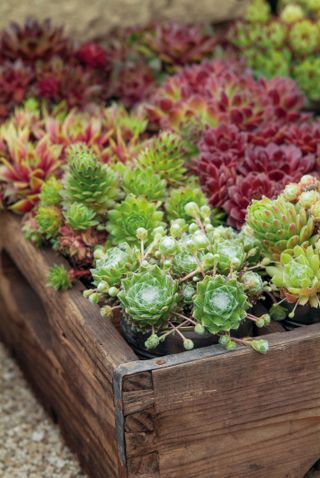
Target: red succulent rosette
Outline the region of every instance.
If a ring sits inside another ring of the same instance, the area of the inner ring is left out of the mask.
[[[49,19],[40,22],[29,17],[23,25],[12,22],[9,27],[2,32],[0,36],[0,49],[2,57],[14,61],[18,59],[32,63],[39,60],[47,61],[56,56],[67,59],[72,51],[72,45],[70,39],[65,36],[63,28],[59,27],[54,27]]]
[[[190,63],[199,62],[208,56],[213,54],[213,51],[216,45],[216,39],[208,32],[204,26],[200,25],[185,25],[173,22],[165,24],[157,24],[151,31],[147,32],[144,38],[146,44],[163,62],[171,64],[175,66],[180,65],[185,65]]]
[[[264,173],[259,173],[251,172],[245,177],[239,176],[235,185],[230,186],[228,189],[228,201],[224,204],[224,208],[228,215],[228,221],[229,225],[237,229],[241,228],[245,221],[247,207],[248,207],[252,200],[256,199],[260,199],[264,196],[271,198],[275,196],[279,191],[277,183],[273,181]]]
[[[97,68],[98,69],[106,69],[108,66],[108,59],[106,50],[102,46],[95,42],[87,42],[81,46],[77,52],[77,56],[81,63],[89,68],[93,69]]]
[[[302,151],[297,147],[293,145],[278,145],[271,143],[266,146],[254,146],[248,147],[244,156],[243,161],[238,167],[238,171],[244,176],[252,172],[260,173],[264,173],[272,180],[285,184],[298,181],[304,174],[308,174],[314,171],[316,164],[316,158],[313,154],[303,155]]]
[[[247,134],[240,131],[235,125],[229,124],[222,124],[215,128],[209,128],[204,131],[202,138],[198,144],[200,155],[198,170],[200,170],[203,161],[210,162],[218,166],[222,164],[229,165],[235,165],[243,159],[247,146]]]

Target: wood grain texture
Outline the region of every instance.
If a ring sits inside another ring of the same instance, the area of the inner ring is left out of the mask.
[[[49,252],[41,253],[37,251],[23,238],[18,220],[9,216],[1,217],[0,224],[2,252],[2,270],[0,276],[0,299],[1,303],[0,334],[9,347],[13,348],[22,367],[45,406],[56,416],[71,448],[77,452],[82,462],[91,475],[96,478],[117,477],[119,462],[115,428],[115,417],[113,387],[113,373],[115,368],[123,362],[137,358],[120,336],[110,321],[102,321],[97,307],[93,307],[82,295],[79,287],[61,295],[46,287],[48,267],[64,260]]]
[[[152,371],[153,377],[157,423],[159,464],[162,477],[215,478],[253,478],[302,478],[320,455],[320,324],[289,334],[278,333],[270,336],[271,350],[265,357],[246,349],[196,362]]]
[[[124,431],[127,465],[128,478],[156,478],[160,477],[159,464],[157,428],[155,420],[154,395],[152,377],[151,371],[138,373],[124,377],[123,382],[123,395]]]

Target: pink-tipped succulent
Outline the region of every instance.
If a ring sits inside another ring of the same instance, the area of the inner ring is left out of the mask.
[[[67,58],[72,48],[70,40],[65,35],[62,28],[57,28],[53,26],[48,18],[42,22],[29,18],[22,26],[14,22],[5,30],[2,33],[0,37],[0,45],[1,55],[6,58],[14,61],[18,59],[32,63],[38,60],[48,61],[54,56],[59,56],[63,58]]]
[[[250,131],[274,121],[279,124],[285,119],[289,121],[296,121],[301,118],[300,111],[303,104],[303,99],[290,80],[257,81],[238,63],[216,60],[185,68],[176,75],[167,79],[164,83],[155,93],[146,107],[150,119],[157,127],[178,129],[192,120],[204,125],[215,126],[222,122],[226,122],[237,125],[242,131]]]
[[[207,31],[205,27],[201,25],[185,25],[172,22],[165,24],[157,24],[154,29],[147,32],[144,39],[148,48],[163,62],[174,67],[186,65],[192,63],[196,63],[213,54],[216,44],[216,40],[212,34]]]
[[[3,200],[10,209],[18,213],[24,213],[30,211],[38,201],[42,186],[45,180],[49,178],[52,174],[57,174],[61,165],[60,156],[62,148],[58,145],[52,145],[47,137],[43,137],[37,144],[30,143],[23,135],[19,136],[14,128],[10,128],[6,131],[5,140],[9,156],[0,158],[0,183],[2,183],[2,192]]]

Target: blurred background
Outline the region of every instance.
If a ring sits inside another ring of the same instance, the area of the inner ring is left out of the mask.
[[[248,0],[122,0],[57,0],[53,1],[47,0],[5,0],[0,2],[0,28],[6,27],[9,21],[23,22],[27,16],[31,16],[40,19],[50,17],[55,25],[63,24],[68,32],[83,40],[95,37],[102,34],[116,26],[127,26],[137,24],[145,24],[155,19],[160,20],[178,20],[183,22],[220,21],[240,16]]]

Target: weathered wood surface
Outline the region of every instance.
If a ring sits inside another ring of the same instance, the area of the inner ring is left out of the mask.
[[[50,251],[41,253],[24,239],[18,222],[10,216],[1,216],[0,221],[0,239],[3,248],[0,278],[0,336],[14,350],[21,365],[45,405],[58,419],[69,443],[78,455],[92,478],[302,478],[320,455],[320,324],[287,333],[280,332],[269,335],[270,351],[265,357],[243,347],[227,353],[218,346],[140,362],[111,323],[101,319],[98,310],[82,297],[80,287],[60,295],[46,287],[48,265],[62,261]]]
[[[262,356],[245,349],[171,367],[153,368],[152,373],[154,400],[152,408],[153,428],[137,434],[134,444],[131,435],[126,451],[136,457],[147,453],[156,455],[161,477],[180,478],[236,478],[303,478],[312,465],[320,456],[320,324],[285,334],[279,333],[269,337],[271,348],[268,355]]]
[[[33,246],[23,239],[19,224],[14,218],[1,216],[0,225],[2,248],[2,270],[0,276],[1,325],[0,334],[6,343],[13,348],[20,363],[44,403],[57,417],[68,441],[92,475],[101,478],[118,476],[118,452],[115,431],[115,419],[113,393],[113,370],[122,362],[135,359],[135,355],[121,338],[111,322],[102,320],[97,307],[92,307],[88,301],[84,299],[78,287],[67,293],[59,294],[46,287],[48,265],[62,261],[52,253],[36,251]]]

